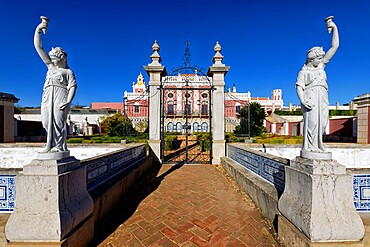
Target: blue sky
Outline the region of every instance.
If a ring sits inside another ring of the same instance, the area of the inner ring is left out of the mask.
[[[141,71],[147,81],[149,80],[142,66],[150,64],[151,47],[155,39],[159,41],[162,63],[168,71],[181,65],[186,41],[190,40],[190,50],[192,54],[192,63],[206,71],[212,64],[214,42],[219,41],[222,47],[223,62],[231,67],[225,79],[227,86],[231,87],[235,83],[239,92],[251,91],[253,97],[271,96],[271,91],[276,88],[282,88],[284,105],[299,103],[295,90],[296,75],[304,64],[307,50],[314,46],[323,46],[327,52],[331,43],[331,36],[327,32],[324,21],[325,16],[333,15],[339,29],[340,39],[340,46],[335,56],[326,68],[329,88],[329,98],[331,105],[347,103],[356,96],[370,91],[370,1],[322,1],[231,0],[223,1],[215,0],[129,1],[107,0],[103,1],[83,0],[52,1],[2,0],[0,11],[0,48],[2,56],[0,71],[0,91],[13,94],[20,99],[18,106],[39,106],[46,69],[33,46],[33,35],[35,28],[40,22],[39,16],[44,15],[50,18],[48,33],[43,38],[43,46],[48,52],[52,47],[61,46],[67,51],[69,65],[76,75],[78,88],[74,103],[85,105],[99,101],[121,101],[124,90],[131,91],[132,85]]]

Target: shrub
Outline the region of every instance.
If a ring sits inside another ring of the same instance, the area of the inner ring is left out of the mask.
[[[94,140],[84,140],[83,139],[82,144],[88,144],[95,143]]]
[[[67,141],[67,143],[82,143],[84,140],[84,138],[69,138]]]
[[[210,150],[211,146],[211,141],[208,139],[204,139],[206,140],[200,140],[201,151],[205,151]]]
[[[177,149],[180,145],[179,146],[179,141],[177,139],[177,134],[176,136],[174,135],[167,135],[169,136],[165,136],[164,143],[164,150],[169,151],[169,150],[173,150]]]

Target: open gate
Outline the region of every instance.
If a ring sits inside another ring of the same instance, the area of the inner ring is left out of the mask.
[[[179,163],[183,164],[198,163],[211,163],[212,159],[212,120],[211,122],[212,114],[212,93],[214,89],[211,79],[198,68],[190,65],[191,57],[187,42],[184,59],[184,66],[173,70],[163,78],[160,86],[161,100],[160,104],[161,110],[161,159],[163,163]]]

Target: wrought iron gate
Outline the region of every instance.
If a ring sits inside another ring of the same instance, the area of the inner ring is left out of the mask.
[[[212,159],[212,111],[212,93],[214,89],[211,79],[201,69],[190,65],[191,57],[189,47],[189,42],[187,42],[186,47],[183,66],[179,68],[175,69],[162,79],[160,90],[161,95],[160,99],[161,113],[160,123],[161,127],[161,159],[163,163],[211,163]]]

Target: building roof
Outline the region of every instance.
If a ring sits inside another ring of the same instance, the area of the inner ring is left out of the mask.
[[[0,100],[13,102],[16,103],[20,100],[17,98],[12,94],[1,92],[0,93]]]
[[[85,109],[81,108],[83,109],[70,109],[69,115],[70,114],[96,114],[100,115],[109,114],[113,114],[120,110],[118,109]],[[39,108],[35,108],[37,109],[27,109],[23,112],[20,114],[41,114],[41,109]]]

